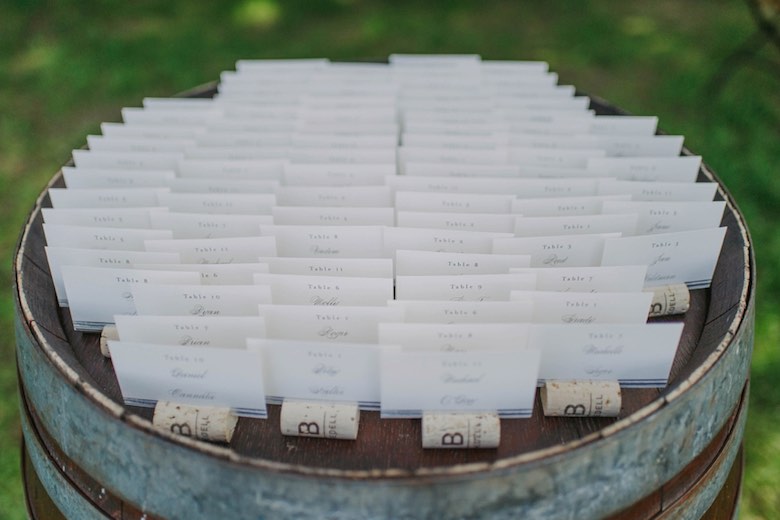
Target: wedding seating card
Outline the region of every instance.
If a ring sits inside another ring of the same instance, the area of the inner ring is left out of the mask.
[[[253,285],[254,281],[254,274],[265,273],[269,272],[269,266],[265,263],[194,264],[177,263],[173,264],[149,264],[139,263],[134,266],[139,269],[164,270],[195,271],[201,275],[201,285]]]
[[[544,217],[520,217],[515,220],[514,234],[519,237],[532,237],[604,233],[619,233],[625,236],[635,234],[637,229],[638,214],[630,212],[629,208],[624,212],[611,214]]]
[[[395,207],[397,211],[438,212],[476,213],[491,214],[509,214],[514,195],[455,193],[421,192],[397,191],[395,195]]]
[[[341,226],[393,226],[395,222],[395,214],[392,207],[379,207],[375,208],[363,207],[315,207],[293,206],[275,206],[273,210],[273,223],[277,225],[318,225]]]
[[[636,235],[678,232],[698,229],[719,227],[725,208],[725,201],[699,202],[663,202],[651,201],[647,202],[635,201],[605,201],[602,210],[604,214],[635,213],[639,216],[636,229]],[[633,233],[623,233],[628,236]]]
[[[665,182],[695,182],[701,165],[701,156],[679,156],[677,157],[622,157],[590,158],[586,169],[596,176],[612,177],[626,181]]]
[[[274,194],[240,194],[188,193],[167,193],[160,196],[161,205],[167,206],[171,212],[194,213],[225,214],[260,215],[270,215],[276,202]]]
[[[493,241],[493,253],[506,254],[522,254],[531,255],[531,267],[583,267],[600,265],[606,239],[620,237],[619,233],[604,233],[602,234],[568,235],[533,237],[497,238]],[[631,265],[643,263],[636,261],[634,262],[623,262],[615,265]]]
[[[384,256],[383,239],[383,228],[379,226],[260,226],[261,234],[269,238],[274,238],[279,256],[290,257],[362,258],[378,258]],[[273,256],[274,252],[269,254],[259,256]]]
[[[279,404],[286,398],[294,399],[357,402],[361,409],[378,410],[380,401],[379,374],[380,354],[389,348],[375,344],[299,341],[251,338],[246,341],[250,349],[259,349],[263,354],[265,365],[264,376],[268,402]]]
[[[96,169],[64,167],[61,170],[67,189],[109,189],[132,188],[165,188],[174,178],[174,170],[132,170],[110,169]]]
[[[382,351],[381,364],[381,417],[386,418],[420,417],[423,411],[497,411],[500,416],[518,418],[531,417],[535,396],[535,386],[540,360],[539,350],[502,350],[463,353],[439,352],[407,352],[395,350]]]
[[[460,301],[508,301],[511,290],[533,290],[536,286],[536,277],[532,274],[477,274],[473,275],[396,276],[395,283],[395,294],[398,299],[407,300],[437,300]]]
[[[604,180],[599,183],[598,194],[603,195],[629,194],[634,201],[712,201],[717,191],[717,182],[698,182],[694,183],[672,182],[648,182],[613,180]]]
[[[461,213],[398,211],[396,218],[398,227],[412,227],[461,230],[470,231],[513,233],[517,216],[510,215],[483,213]]]
[[[512,237],[509,233],[459,231],[435,229],[386,227],[383,234],[385,255],[394,256],[397,250],[416,250],[438,252],[461,253],[475,253],[486,254],[491,253],[492,246],[494,239]]]
[[[66,208],[62,209],[46,208],[41,209],[44,222],[60,225],[69,225],[85,227],[103,227],[151,229],[151,213],[156,212],[165,212],[166,208],[156,207],[158,208]]]
[[[310,341],[333,341],[349,343],[378,343],[377,327],[379,323],[404,321],[404,309],[400,307],[334,306],[324,309],[320,306],[300,305],[261,305],[258,312],[265,318],[267,325],[267,336],[271,338]]]
[[[259,261],[268,265],[270,273],[279,274],[344,277],[389,278],[393,278],[393,260],[388,258],[319,258],[267,257],[259,257]]]
[[[178,160],[184,157],[182,152],[142,152],[120,151],[106,151],[72,150],[74,165],[79,168],[86,168],[101,169],[106,168],[148,170],[172,170],[176,168]]]
[[[211,178],[191,178],[177,178],[170,180],[167,184],[172,193],[200,193],[223,194],[273,194],[280,184],[275,180],[254,180]]]
[[[386,176],[395,175],[396,171],[394,164],[286,164],[284,170],[284,183],[288,186],[380,186],[384,185]],[[312,137],[300,136],[295,139],[309,139],[322,134],[312,134]],[[395,136],[379,136],[380,138],[395,141]]]
[[[427,251],[397,250],[395,257],[395,269],[397,275],[412,275],[416,276],[425,275],[466,275],[489,274],[504,274],[510,272],[511,268],[530,267],[530,255],[513,255],[466,253],[454,253]]]
[[[65,265],[61,268],[66,297],[70,308],[71,317],[75,329],[83,331],[100,331],[106,325],[112,323],[116,314],[136,314],[136,309],[132,289],[143,284],[198,284],[201,276],[196,272],[157,271],[116,268],[100,268],[71,265]]]
[[[181,178],[192,179],[218,179],[256,181],[279,181],[283,180],[284,161],[280,160],[244,159],[237,160],[223,159],[184,159],[177,162],[176,170]]]
[[[255,274],[254,279],[255,284],[269,287],[272,294],[272,300],[266,303],[300,305],[328,306],[386,306],[386,301],[393,298],[393,280],[388,278],[341,277],[325,276],[311,276],[276,274]]]
[[[138,315],[214,317],[221,316],[258,316],[258,305],[271,303],[271,290],[267,287],[248,285],[137,285],[129,287]]]
[[[536,276],[536,290],[541,291],[582,292],[637,292],[643,289],[648,266],[642,265],[623,265],[588,267],[572,267],[512,268],[509,272],[518,273],[530,273]]]
[[[532,322],[539,323],[591,324],[600,323],[630,323],[639,324],[646,323],[652,299],[652,293],[646,292],[565,292],[525,291],[511,290],[511,300],[531,302],[533,306]]]
[[[520,214],[525,217],[544,217],[565,216],[596,215],[602,213],[603,202],[610,200],[618,200],[627,201],[631,199],[631,194],[613,195],[592,196],[531,199],[526,198],[512,200],[511,213]]]
[[[246,339],[250,337],[261,338],[266,336],[265,318],[259,317],[243,317],[227,316],[205,317],[199,316],[115,315],[115,323],[120,341],[127,342],[172,345],[198,348],[207,347],[246,349]]]
[[[379,343],[400,346],[405,350],[418,350],[460,353],[495,349],[504,350],[526,349],[529,345],[529,324],[519,323],[464,323],[380,323],[378,327]]]
[[[47,245],[53,246],[83,248],[88,249],[138,251],[144,250],[146,240],[163,240],[172,238],[172,232],[167,230],[138,229],[128,228],[63,225],[44,223],[43,228],[46,239]]]
[[[630,237],[605,239],[602,265],[616,265],[647,264],[648,268],[645,283],[648,287],[681,283],[686,283],[690,289],[704,288],[709,287],[725,235],[727,227]]]
[[[195,350],[188,346],[164,345],[118,341],[109,341],[111,359],[126,405],[153,407],[157,401],[164,400],[185,404],[230,407],[237,415],[256,418],[266,418],[262,352],[257,351],[203,347]]]
[[[325,206],[376,207],[393,207],[392,192],[385,186],[345,186],[334,187],[282,186],[276,190],[276,201],[279,206]]]
[[[194,146],[194,141],[185,139],[161,139],[137,137],[108,137],[104,136],[88,135],[87,139],[89,150],[99,152],[143,152],[166,153],[180,153],[189,147]]]
[[[274,256],[276,252],[276,242],[274,237],[241,237],[219,238],[188,239],[152,240],[145,241],[145,250],[150,251],[179,253],[182,263],[195,264],[225,264],[255,262],[258,257],[265,256]]]
[[[151,228],[171,230],[174,239],[238,238],[245,237],[257,237],[261,235],[260,226],[272,224],[274,219],[271,215],[220,214],[165,212],[158,212],[150,217]]]
[[[53,207],[58,209],[67,208],[128,208],[157,207],[161,206],[160,197],[170,190],[166,188],[131,188],[97,189],[48,188],[48,193]]]
[[[437,177],[397,175],[386,178],[386,183],[396,191],[396,207],[398,207],[398,195],[408,196],[406,192],[439,192],[468,194],[468,196],[496,194],[519,196],[533,198],[538,197],[595,196],[600,180],[593,178],[563,179],[549,179],[529,178],[517,179],[499,178]],[[448,211],[460,211],[460,208],[452,208]]]
[[[655,323],[640,325],[611,325],[535,325],[531,328],[529,345],[543,353],[538,376],[540,384],[548,380],[618,380],[623,387],[662,387],[666,385],[683,327],[683,323]]]
[[[533,303],[529,301],[445,301],[423,300],[396,300],[388,301],[388,307],[399,307],[403,309],[403,322],[412,323],[523,323],[532,321]]]

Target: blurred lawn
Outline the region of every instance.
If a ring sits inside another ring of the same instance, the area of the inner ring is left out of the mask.
[[[2,0],[0,4],[0,221],[5,222],[0,235],[0,275],[8,289],[0,294],[0,354],[5,361],[0,372],[0,520],[25,518],[19,471],[19,432],[12,325],[11,260],[18,234],[39,190],[89,133],[97,133],[99,122],[119,120],[121,106],[138,106],[144,96],[165,96],[217,78],[220,70],[231,69],[237,58],[324,56],[334,59],[382,58],[393,52],[446,52],[479,53],[490,59],[546,59],[564,82],[600,96],[636,114],[659,115],[663,130],[686,135],[686,145],[703,156],[730,188],[748,220],[757,252],[760,279],[750,410],[746,442],[747,464],[742,502],[742,518],[780,518],[780,433],[778,426],[780,359],[776,347],[780,334],[780,237],[773,229],[780,205],[780,183],[775,176],[780,156],[780,53],[770,47],[735,71],[717,97],[708,97],[705,87],[724,57],[755,30],[743,2],[703,0],[676,1],[508,2],[317,1],[234,0],[217,2],[72,0],[55,2]]]

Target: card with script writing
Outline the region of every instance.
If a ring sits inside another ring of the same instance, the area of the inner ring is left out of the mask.
[[[605,241],[602,265],[648,264],[645,285],[652,286],[685,283],[692,289],[709,287],[727,229],[726,227],[690,231],[609,239]]]
[[[404,318],[404,309],[400,307],[354,306],[330,306],[326,308],[307,305],[261,305],[259,309],[260,315],[266,319],[269,338],[314,341],[357,343],[377,343],[378,339],[377,327],[379,323],[390,322],[402,322]]]
[[[178,161],[183,158],[183,152],[143,152],[121,151],[106,151],[72,150],[74,164],[79,168],[104,168],[150,170],[174,170]]]
[[[539,199],[525,198],[519,198],[512,201],[511,212],[526,217],[542,217],[588,215],[596,215],[602,212],[603,203],[608,200],[622,200],[627,201],[632,198],[628,193],[624,195],[592,196],[582,197],[543,198]]]
[[[394,164],[286,164],[284,172],[284,181],[287,186],[381,186],[385,184],[385,177],[389,175],[395,175],[395,169]],[[378,136],[384,140],[386,136]],[[389,139],[394,139],[391,135]]]
[[[197,316],[117,315],[115,319],[118,335],[121,341],[141,343],[161,344],[197,347],[212,347],[246,349],[246,339],[250,337],[263,338],[266,334],[265,320],[261,317],[245,317],[227,316],[205,317]]]
[[[138,229],[128,228],[79,226],[44,223],[43,228],[48,246],[71,247],[88,249],[107,250],[144,251],[146,240],[163,240],[172,238],[172,232],[167,230]]]
[[[272,209],[276,203],[276,195],[264,193],[258,194],[250,194],[194,193],[167,193],[160,196],[160,203],[169,208],[171,212],[192,213],[254,215],[270,215]]]
[[[501,194],[441,193],[437,192],[397,191],[395,195],[395,207],[397,211],[411,211],[473,213],[509,214],[514,195]]]
[[[48,193],[53,207],[58,209],[75,208],[128,208],[161,207],[160,198],[170,190],[166,188],[123,188],[101,189],[53,188],[49,188]]]
[[[219,316],[259,316],[258,305],[271,303],[271,293],[268,287],[249,285],[136,285],[129,287],[135,304],[136,314],[141,315],[182,316],[212,317]]]
[[[396,298],[403,300],[489,301],[508,301],[511,290],[532,290],[536,288],[536,276],[532,274],[476,274],[472,275],[396,276],[395,287]]]
[[[652,182],[609,180],[604,180],[599,183],[598,195],[630,194],[633,201],[712,201],[717,191],[717,182],[697,182],[693,183],[673,182]]]
[[[567,235],[538,237],[497,238],[493,242],[493,252],[501,254],[526,254],[531,256],[531,267],[583,267],[600,265],[605,242],[608,238],[619,237],[619,233],[607,233],[603,234]],[[632,265],[642,262],[625,262],[619,265]]]
[[[605,201],[602,211],[606,214],[621,213],[637,213],[638,219],[636,230],[637,235],[665,233],[719,227],[722,219],[725,207],[725,201],[699,202],[669,202],[647,201]]]
[[[384,231],[384,248],[386,256],[394,256],[398,250],[415,250],[437,252],[491,254],[494,239],[512,237],[512,234],[506,233],[458,231],[439,229],[387,227]]]
[[[701,163],[701,156],[680,156],[676,157],[617,157],[593,158],[588,161],[587,169],[595,176],[613,177],[620,180],[629,181],[658,182],[692,182],[696,180]]]
[[[380,323],[378,329],[380,344],[401,346],[405,350],[429,350],[445,352],[466,352],[496,349],[524,349],[528,347],[528,338],[529,324],[519,323]]]
[[[292,225],[280,226],[260,226],[261,233],[267,237],[274,238],[279,256],[284,257],[350,258],[380,258],[385,256],[383,243],[383,229],[392,229],[379,226],[296,226]]]
[[[388,350],[381,353],[381,417],[389,418],[419,417],[423,411],[497,411],[500,416],[517,418],[530,417],[533,409],[536,382],[540,360],[540,353],[533,349],[501,350],[474,352],[411,352]]]
[[[526,178],[518,179],[496,178],[439,177],[415,176],[391,176],[386,179],[387,184],[397,192],[434,192],[489,195],[494,194],[520,196],[528,198],[544,197],[595,196],[600,181],[594,178],[563,179],[559,178],[544,179],[540,178]],[[457,211],[456,207],[450,211]]]
[[[152,264],[138,263],[134,266],[138,269],[165,270],[190,271],[196,271],[201,275],[201,285],[253,285],[254,281],[254,274],[269,272],[268,264],[262,263],[244,263],[222,264],[185,264],[181,263],[169,264]]]
[[[510,296],[511,300],[516,301],[530,302],[533,307],[532,323],[541,323],[589,324],[602,323],[628,323],[639,324],[646,323],[652,298],[652,293],[646,292],[619,293],[601,292],[513,291]]]
[[[43,222],[59,225],[70,225],[86,227],[104,227],[150,229],[152,225],[151,220],[151,213],[162,213],[167,212],[167,208],[157,207],[153,208],[42,208]]]
[[[467,253],[454,253],[430,251],[397,250],[395,257],[395,267],[397,275],[412,275],[416,276],[425,275],[448,275],[503,274],[508,273],[511,268],[530,267],[530,255],[514,255]]]
[[[619,214],[597,215],[561,216],[551,217],[518,217],[515,222],[514,232],[517,237],[530,237],[585,234],[606,233],[619,233],[624,236],[635,234],[637,228],[638,214],[627,212]]]
[[[398,227],[409,227],[463,230],[468,231],[513,233],[517,216],[505,214],[432,212],[398,211],[396,217]]]
[[[400,307],[404,310],[403,321],[409,323],[522,323],[531,321],[533,310],[533,303],[529,301],[463,301],[419,300],[389,300],[388,307]]]
[[[392,193],[387,186],[353,186],[325,187],[319,186],[315,187],[305,186],[282,186],[276,190],[277,204],[281,206],[311,206],[315,207],[328,206],[369,207],[393,207]]]
[[[130,170],[108,169],[92,169],[68,167],[62,167],[62,173],[68,189],[109,189],[132,188],[166,188],[174,178],[175,173],[171,170]]]
[[[317,225],[340,226],[393,226],[395,222],[395,211],[390,207],[369,208],[365,207],[317,207],[295,206],[275,206],[273,210],[273,224],[280,225]]]
[[[647,265],[624,265],[587,267],[529,268],[512,268],[510,272],[535,274],[537,280],[536,287],[538,291],[585,292],[637,292],[643,289],[647,272]]]
[[[207,214],[201,213],[158,212],[150,217],[151,226],[156,229],[166,229],[172,231],[174,239],[193,239],[247,237],[260,236],[260,225],[273,224],[273,217],[268,215]]]
[[[268,303],[291,305],[340,306],[386,306],[386,301],[393,298],[393,280],[388,278],[339,277],[327,276],[311,276],[276,274],[256,274],[253,279],[256,285],[269,287],[272,294],[272,301]]]
[[[388,258],[329,258],[259,257],[259,261],[268,265],[270,273],[300,275],[379,278],[393,278],[393,260]]]
[[[263,356],[261,352],[246,350],[203,347],[196,349],[186,346],[109,341],[111,359],[126,404],[137,406],[152,407],[160,400],[171,401],[184,404],[230,407],[237,415],[258,418],[267,418],[263,376]]]
[[[217,264],[246,263],[255,262],[259,256],[272,256],[276,254],[276,241],[273,237],[264,236],[260,237],[238,237],[193,239],[147,240],[144,245],[147,251],[179,253],[183,263],[206,264],[210,263]]]
[[[176,167],[179,177],[187,179],[217,179],[259,181],[275,181],[280,182],[283,178],[284,160],[261,160],[191,159],[184,159],[177,162]]]
[[[171,190],[172,193],[202,193],[225,194],[274,194],[280,183],[275,180],[253,180],[213,178],[185,178],[179,177],[169,181],[167,185]]]

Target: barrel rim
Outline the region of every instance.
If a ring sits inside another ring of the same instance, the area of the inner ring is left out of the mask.
[[[702,162],[700,171],[712,182],[716,182],[718,192],[726,202],[727,210],[733,213],[743,243],[744,279],[736,312],[721,341],[695,370],[672,389],[625,418],[577,440],[516,455],[492,462],[467,463],[441,467],[421,468],[412,471],[395,468],[376,470],[347,470],[305,466],[240,455],[227,446],[221,446],[181,436],[154,428],[151,421],[130,412],[123,406],[110,399],[97,387],[84,379],[60,357],[49,343],[32,313],[25,289],[22,273],[27,242],[34,222],[39,215],[48,190],[62,178],[61,168],[50,180],[39,195],[20,235],[14,260],[15,278],[15,298],[22,313],[22,323],[27,334],[32,336],[47,358],[63,375],[71,385],[110,416],[152,436],[243,467],[307,476],[352,479],[391,479],[403,477],[460,477],[491,470],[503,470],[560,457],[612,437],[627,430],[680,399],[708,373],[722,358],[743,325],[753,298],[755,279],[755,264],[754,251],[746,222],[733,197],[707,163]],[[217,82],[210,82],[179,94],[179,96],[194,97],[214,90]],[[595,96],[590,97],[605,106],[614,107],[609,102]],[[697,155],[684,146],[681,155]]]

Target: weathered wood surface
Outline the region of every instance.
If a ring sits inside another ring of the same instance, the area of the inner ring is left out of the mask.
[[[746,227],[727,191],[721,189],[718,195],[728,201],[723,223],[728,229],[711,289],[693,291],[688,314],[661,320],[684,320],[683,340],[674,363],[669,386],[664,389],[624,389],[622,413],[616,418],[544,418],[538,398],[532,419],[502,421],[502,442],[496,450],[422,450],[419,420],[379,420],[377,413],[361,413],[360,436],[354,441],[283,437],[279,431],[279,407],[270,405],[268,420],[241,418],[230,446],[218,446],[176,437],[151,427],[151,410],[124,406],[110,361],[100,354],[97,335],[73,331],[67,309],[58,308],[43,249],[40,208],[49,205],[46,195],[40,199],[21,238],[16,264],[18,362],[22,389],[31,418],[24,434],[29,446],[35,433],[50,444],[47,453],[58,453],[95,484],[80,492],[86,497],[100,488],[109,514],[132,518],[121,511],[144,511],[164,517],[296,516],[300,518],[375,518],[512,517],[599,518],[633,507],[628,518],[652,518],[679,506],[718,461],[722,481],[736,459],[744,424],[743,401],[752,346],[754,265]],[[700,516],[714,499],[712,489],[704,502],[685,508]],[[601,113],[620,113],[597,99],[593,106]],[[713,173],[703,166],[699,180],[716,180]],[[203,97],[214,92],[206,89],[194,93]],[[60,174],[51,183],[62,186]]]

